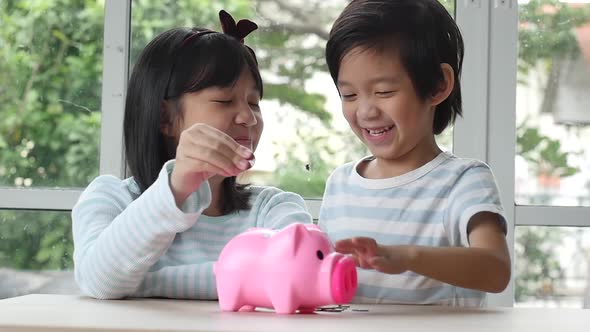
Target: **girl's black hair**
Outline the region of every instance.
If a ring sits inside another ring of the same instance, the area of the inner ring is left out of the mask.
[[[440,65],[445,62],[453,68],[455,79],[454,87],[448,98],[437,106],[433,126],[433,134],[440,134],[449,124],[453,123],[457,115],[462,115],[462,103],[460,79],[464,50],[464,45],[460,31],[453,18],[438,0],[352,0],[334,23],[326,47],[326,60],[333,80],[337,84],[340,65],[343,58],[348,52],[357,47],[382,51],[392,49],[398,52],[402,64],[410,77],[419,97],[424,100],[435,92],[438,85],[444,78]]]
[[[142,193],[155,182],[165,162],[175,158],[176,144],[160,132],[163,122],[177,124],[182,118],[181,106],[179,100],[183,94],[198,91],[205,88],[215,86],[228,87],[237,81],[243,69],[247,68],[253,77],[262,98],[262,81],[254,52],[234,37],[226,34],[202,29],[175,28],[160,34],[147,45],[140,55],[131,75],[128,85],[125,106],[124,127],[125,154],[131,174],[138,185]],[[249,192],[244,185],[236,184],[236,177],[228,177],[223,182],[222,186],[225,198],[222,203],[222,213],[227,214],[235,211],[249,208]],[[171,114],[164,110],[165,99],[172,104]]]

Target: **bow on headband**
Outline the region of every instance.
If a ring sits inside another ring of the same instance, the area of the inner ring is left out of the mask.
[[[257,24],[249,20],[245,19],[240,20],[236,23],[232,16],[224,10],[219,11],[219,17],[221,24],[223,32],[237,39],[242,43],[244,43],[244,38],[253,31],[258,28]]]

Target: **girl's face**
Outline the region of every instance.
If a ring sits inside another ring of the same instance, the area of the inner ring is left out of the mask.
[[[250,72],[245,67],[233,86],[225,87],[209,87],[192,93],[188,93],[182,96],[180,102],[182,106],[183,118],[178,134],[196,123],[202,123],[213,127],[225,133],[231,137],[238,143],[255,151],[263,129],[263,120],[259,105],[260,99],[260,93]]]
[[[350,126],[355,133],[364,143],[375,157],[387,160],[397,160],[411,153],[425,154],[434,149],[432,145],[434,112],[434,103],[428,100],[423,100],[418,96],[411,80],[401,63],[396,51],[379,51],[356,48],[350,51],[343,57],[339,70],[337,86],[341,96],[343,113]]]

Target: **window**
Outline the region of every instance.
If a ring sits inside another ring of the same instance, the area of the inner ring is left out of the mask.
[[[201,25],[218,29],[217,12],[224,7],[237,18],[251,17],[262,27],[247,40],[258,52],[266,88],[262,106],[267,126],[257,153],[257,165],[243,180],[248,182],[274,185],[303,194],[316,217],[326,177],[334,167],[368,153],[349,130],[340,112],[340,102],[324,64],[323,49],[330,24],[346,4],[346,0],[319,1],[225,1],[165,0],[47,1],[0,1],[0,55],[7,60],[0,63],[0,132],[0,281],[9,273],[35,280],[51,274],[56,282],[71,282],[71,243],[69,211],[82,190],[95,175],[108,173],[123,177],[122,118],[126,77],[138,54],[151,38],[172,26]],[[480,159],[491,165],[498,181],[510,228],[508,239],[515,262],[515,281],[502,295],[490,297],[490,304],[513,305],[515,293],[517,306],[582,306],[589,262],[575,246],[588,250],[587,228],[590,224],[588,130],[586,86],[590,80],[587,28],[590,6],[574,0],[440,1],[455,15],[465,40],[466,52],[462,78],[465,115],[439,138],[440,145],[460,156]],[[12,284],[1,283],[0,293],[7,297]]]
[[[115,105],[122,99],[125,76],[116,81],[116,74],[124,71],[116,67],[126,55],[117,45],[117,38],[125,39],[110,31],[103,41],[105,17],[109,22],[107,30],[121,31],[126,10],[125,2],[112,2],[106,9],[104,1],[45,1],[8,1],[0,1],[0,59],[0,134],[0,299],[30,293],[76,293],[77,289],[72,276],[72,248],[70,211],[81,191],[99,173],[121,174],[121,131],[114,115]],[[103,60],[112,71],[103,76]],[[103,51],[103,43],[110,46]],[[101,89],[104,80],[107,89]]]
[[[590,307],[588,273],[588,234],[590,223],[586,207],[590,205],[590,152],[587,148],[590,135],[587,110],[590,103],[590,97],[587,93],[590,87],[590,5],[580,1],[519,1],[518,18],[518,51],[516,95],[516,155],[514,166],[516,217],[515,248],[516,264],[515,299],[518,306]]]
[[[513,291],[505,292],[500,298],[501,304],[512,304],[515,296],[518,306],[567,306],[569,301],[544,301],[546,294],[539,291],[538,275],[533,276],[525,272],[531,268],[541,271],[547,280],[571,270],[568,262],[554,259],[563,256],[576,233],[567,227],[578,227],[583,234],[590,223],[590,209],[586,208],[585,198],[588,194],[584,188],[588,170],[588,158],[582,144],[588,139],[584,121],[572,121],[579,118],[578,111],[587,96],[577,94],[589,75],[588,67],[581,59],[585,42],[578,35],[578,29],[586,25],[589,15],[587,1],[566,0],[520,0],[489,3],[490,19],[487,84],[487,117],[488,142],[483,147],[487,160],[495,171],[509,222],[517,228],[509,236],[515,267]],[[555,280],[553,286],[575,292],[577,306],[582,306],[581,293],[564,278],[558,286]],[[530,238],[539,238],[532,245]],[[539,254],[548,259],[538,260]]]
[[[519,12],[519,40],[516,105],[517,138],[516,175],[516,204],[525,205],[590,206],[590,115],[587,111],[590,107],[590,16],[590,5],[575,1],[528,1],[522,3]]]
[[[2,210],[0,214],[0,299],[34,293],[50,293],[71,294],[79,292],[70,271],[73,267],[72,257],[73,253],[73,245],[71,235],[71,221],[69,212],[63,212],[12,210]]]
[[[516,230],[515,257],[516,255],[515,284],[515,306],[524,307],[567,307],[578,308],[590,306],[589,276],[590,229],[581,227],[517,226]]]
[[[1,102],[0,141],[0,186],[25,188],[48,187],[85,187],[99,172],[100,107],[102,64],[102,43],[104,6],[98,1],[68,1],[64,2],[42,1],[3,1],[0,5],[0,15],[3,27],[0,33],[0,72]]]
[[[144,0],[132,1],[50,1],[0,1],[0,15],[3,27],[0,37],[0,53],[5,60],[0,65],[1,114],[0,125],[0,207],[0,270],[7,280],[29,280],[32,285],[49,275],[43,287],[17,287],[12,283],[0,283],[0,294],[5,297],[45,291],[77,290],[71,283],[72,251],[70,210],[84,187],[97,175],[109,173],[123,178],[122,117],[128,68],[133,66],[139,52],[156,34],[173,26],[206,26],[219,30],[218,11],[224,7],[237,18],[252,17],[262,28],[247,41],[256,49],[262,67],[266,94],[262,107],[265,112],[266,130],[257,154],[257,165],[243,181],[276,185],[309,197],[321,197],[326,177],[335,166],[368,153],[350,131],[340,112],[340,100],[325,66],[323,49],[331,23],[346,4],[347,0],[315,1],[214,1],[164,1]],[[440,136],[441,146],[449,151],[452,146],[452,129]],[[454,0],[440,0],[450,11],[454,10]],[[319,200],[310,200],[313,209],[317,212]]]

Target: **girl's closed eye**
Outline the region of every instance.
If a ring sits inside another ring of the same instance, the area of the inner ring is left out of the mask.
[[[213,99],[212,102],[226,105],[232,103],[232,99]]]
[[[259,102],[249,102],[250,107],[255,110],[260,110],[260,107]]]

